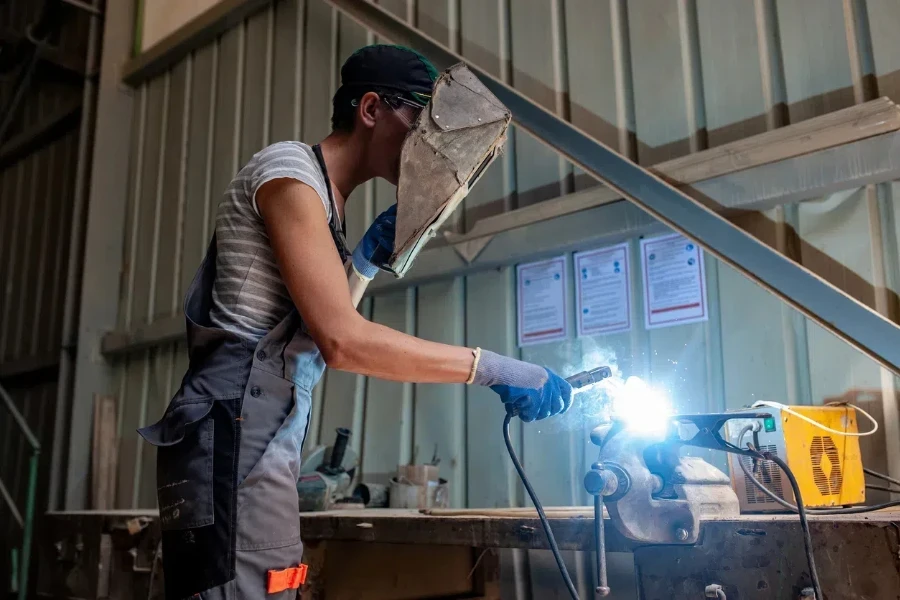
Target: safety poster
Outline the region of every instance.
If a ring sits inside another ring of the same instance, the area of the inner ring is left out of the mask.
[[[567,268],[566,255],[537,262],[517,265],[517,314],[518,344],[522,346],[565,339],[568,327],[567,302]]]
[[[671,234],[640,241],[642,269],[645,323],[647,329],[699,322],[708,320],[707,297],[703,253],[696,243],[679,234]]]
[[[628,331],[631,327],[631,300],[629,250],[628,242],[613,246],[574,254],[574,274],[576,281],[576,319],[578,336],[585,336]]]

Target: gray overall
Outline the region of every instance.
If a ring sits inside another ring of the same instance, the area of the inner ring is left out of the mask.
[[[214,235],[205,257],[187,293],[184,304],[189,352],[189,367],[178,390],[159,422],[139,430],[140,435],[157,449],[157,498],[159,504],[166,596],[170,600],[185,598],[220,599],[297,598],[296,588],[269,594],[270,573],[299,567],[302,557],[296,485],[299,478],[301,448],[308,430],[312,391],[324,369],[324,361],[295,309],[257,343],[212,325],[209,318],[216,261],[216,239]],[[349,257],[321,151],[314,147],[332,203],[331,232],[343,262]]]

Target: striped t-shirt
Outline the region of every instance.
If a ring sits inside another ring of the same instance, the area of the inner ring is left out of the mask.
[[[332,208],[325,179],[312,148],[300,142],[278,142],[265,148],[253,156],[230,183],[218,206],[215,225],[217,241],[216,273],[212,295],[211,322],[217,326],[249,339],[258,340],[279,323],[293,308],[293,302],[281,277],[256,201],[256,192],[264,183],[277,178],[292,178],[307,184],[317,192],[325,207],[327,220],[331,220]]]

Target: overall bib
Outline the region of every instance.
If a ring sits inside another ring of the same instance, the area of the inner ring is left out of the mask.
[[[140,435],[157,449],[157,496],[160,515],[166,595],[169,600],[188,598],[224,600],[260,598],[283,600],[294,598],[303,575],[297,485],[301,450],[309,425],[312,391],[324,369],[324,361],[295,309],[257,343],[213,325],[209,319],[217,253],[214,234],[205,257],[187,293],[184,304],[190,365],[180,387],[159,422],[139,430]],[[331,233],[343,262],[349,255],[320,148],[313,148],[324,176],[332,208]]]

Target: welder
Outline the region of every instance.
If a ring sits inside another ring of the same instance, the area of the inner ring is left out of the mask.
[[[487,351],[425,341],[364,319],[355,309],[369,281],[386,266],[393,247],[397,204],[380,214],[351,252],[345,241],[344,204],[355,188],[377,176],[397,185],[403,141],[429,99],[438,75],[434,67],[420,54],[400,46],[374,45],[357,50],[341,67],[341,84],[333,98],[332,132],[317,144],[278,142],[260,150],[237,173],[218,203],[214,235],[184,301],[190,364],[180,387],[160,421],[139,431],[157,450],[157,486],[167,598],[294,598],[304,578],[296,486],[302,445],[310,422],[311,392],[326,367],[394,381],[424,383],[464,383],[491,387],[510,411],[528,422],[565,411],[571,402],[571,385],[548,369]],[[367,410],[380,410],[375,398]]]

